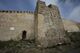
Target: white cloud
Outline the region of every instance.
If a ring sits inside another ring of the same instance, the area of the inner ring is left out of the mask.
[[[74,21],[80,22],[80,5],[76,7],[75,5],[76,3],[73,0],[65,0],[65,1],[62,1],[62,0],[41,0],[41,1],[45,1],[46,2],[46,5],[53,4],[53,5],[56,5],[59,6],[60,9],[63,8],[61,12],[64,11],[65,8],[64,8],[64,6],[70,7],[68,9],[71,10],[70,13],[67,11],[65,13],[62,13],[64,16],[66,13],[68,13],[68,16],[66,16],[68,19],[70,19],[70,20],[74,20]],[[64,2],[63,4],[62,2]],[[75,6],[76,8],[74,8]],[[59,4],[62,4],[62,5]],[[61,3],[60,2],[61,1]],[[61,7],[61,6],[63,6]],[[73,8],[74,8],[74,9]],[[70,15],[69,15],[70,14]]]
[[[70,14],[68,18],[70,19],[74,19],[72,20],[80,22],[80,6],[78,6],[75,8],[74,9]]]
[[[45,1],[46,3],[46,5],[52,4],[57,5],[57,1],[59,0],[42,0],[40,1]]]

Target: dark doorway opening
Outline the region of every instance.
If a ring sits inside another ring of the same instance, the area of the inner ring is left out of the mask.
[[[26,38],[27,31],[23,30],[25,31],[22,31],[22,40],[25,40]]]

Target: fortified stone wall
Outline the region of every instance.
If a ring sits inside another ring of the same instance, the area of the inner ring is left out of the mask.
[[[29,11],[6,11],[2,10],[1,12],[0,10],[0,40],[4,40],[2,41],[6,40],[6,41],[11,39],[18,40],[22,39],[22,31],[26,30],[25,31],[27,32],[26,37],[26,39],[34,39],[34,13]]]
[[[22,39],[22,35],[24,30],[26,31],[26,39],[30,40],[31,39],[35,39],[36,42],[39,46],[44,47],[50,47],[54,46],[58,44],[62,44],[70,40],[66,37],[65,32],[62,21],[59,11],[59,10],[56,6],[52,5],[47,6],[46,7],[45,2],[38,1],[37,4],[36,8],[34,13],[29,11],[3,11],[5,10],[0,11],[0,40],[6,40],[6,41],[11,39],[18,40]]]
[[[63,44],[63,43],[68,41],[66,35],[65,36],[65,31],[63,25],[60,15],[59,10],[56,6],[52,5],[46,6],[44,2],[38,1],[38,5],[37,3],[38,7],[37,5],[37,12],[36,10],[38,17],[37,21],[38,19],[38,25],[37,23],[38,28],[38,32],[37,36],[38,44],[39,44],[43,47],[49,47],[59,44]]]

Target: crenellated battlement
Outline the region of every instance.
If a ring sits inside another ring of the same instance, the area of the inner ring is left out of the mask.
[[[20,11],[16,10],[0,10],[1,13],[27,13],[34,14],[34,12],[32,11],[22,11],[18,10]]]

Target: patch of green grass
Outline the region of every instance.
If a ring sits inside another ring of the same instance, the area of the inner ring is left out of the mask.
[[[0,49],[7,47],[11,47],[17,44],[19,42],[16,41],[11,40],[7,41],[0,41]]]
[[[17,48],[21,48],[26,47],[24,48],[29,47],[35,47],[36,45],[34,41],[35,40],[20,40],[18,41],[10,40],[8,41],[0,41],[0,49],[9,48],[14,48],[12,47]]]

